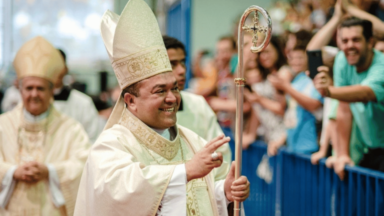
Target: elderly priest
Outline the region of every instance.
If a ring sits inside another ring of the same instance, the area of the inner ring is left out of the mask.
[[[60,216],[73,215],[75,201],[83,167],[88,154],[89,142],[87,135],[79,123],[61,114],[52,106],[53,96],[53,86],[59,73],[64,67],[64,62],[59,52],[47,41],[41,37],[36,37],[24,44],[17,53],[13,63],[19,82],[22,101],[15,109],[0,116],[0,215],[5,216],[11,215],[26,216]]]
[[[114,216],[123,215],[146,216],[163,215],[167,216],[218,215],[227,215],[227,204],[235,200],[243,201],[249,196],[249,183],[245,175],[234,181],[234,165],[227,176],[229,165],[223,162],[222,153],[216,153],[216,149],[228,142],[229,138],[221,136],[207,142],[188,129],[176,124],[176,114],[181,100],[177,81],[173,73],[157,22],[151,10],[143,0],[129,0],[120,17],[107,10],[102,19],[101,29],[104,42],[111,59],[114,70],[123,92],[104,130],[92,148],[84,170],[76,203],[75,216]]]

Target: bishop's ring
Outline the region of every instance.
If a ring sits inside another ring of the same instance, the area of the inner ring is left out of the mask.
[[[218,156],[217,152],[214,152],[211,154],[212,160],[217,160],[219,156]]]

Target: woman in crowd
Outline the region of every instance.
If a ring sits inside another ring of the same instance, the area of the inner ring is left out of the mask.
[[[263,127],[263,132],[259,133],[259,135],[263,135],[264,139],[268,144],[268,146],[274,146],[276,145],[281,146],[285,140],[285,129],[283,123],[283,118],[286,105],[284,95],[276,91],[275,89],[267,79],[268,75],[280,73],[279,70],[284,69],[286,61],[278,38],[273,36],[271,39],[270,43],[265,50],[260,53],[258,60],[259,69],[252,69],[246,72],[246,77],[259,77],[256,79],[250,79],[254,81],[250,84],[250,90],[245,88],[245,97],[248,102],[252,103],[254,114],[256,116],[259,123],[259,127]],[[244,143],[243,147],[246,148],[248,143]]]

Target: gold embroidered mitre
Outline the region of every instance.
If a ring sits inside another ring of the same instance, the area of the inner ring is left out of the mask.
[[[153,13],[147,4],[142,0],[129,0],[120,16],[110,11],[106,11],[103,16],[101,22],[101,34],[115,73],[121,90],[137,82],[155,75],[166,72],[171,72],[172,70],[165,46],[158,25],[157,21]],[[120,96],[109,118],[104,130],[108,129],[118,122],[125,108],[125,103]]]
[[[50,44],[47,40],[39,36],[32,39],[27,42],[21,47],[17,53],[13,63],[18,79],[31,76],[44,78],[53,83],[56,83],[58,77],[65,66],[64,60],[58,50]]]
[[[142,0],[129,0],[120,17],[109,10],[103,15],[101,25],[101,32],[105,46],[109,55],[112,65],[120,86],[122,89],[132,84],[160,73],[172,71],[170,63],[157,21],[153,13],[147,4]]]

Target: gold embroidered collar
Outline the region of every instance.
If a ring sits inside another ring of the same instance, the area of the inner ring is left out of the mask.
[[[179,150],[180,146],[180,138],[178,129],[175,125],[176,136],[174,140],[172,141],[166,139],[150,128],[125,108],[119,122],[120,125],[124,126],[130,130],[143,145],[154,152],[170,161],[176,156]]]

